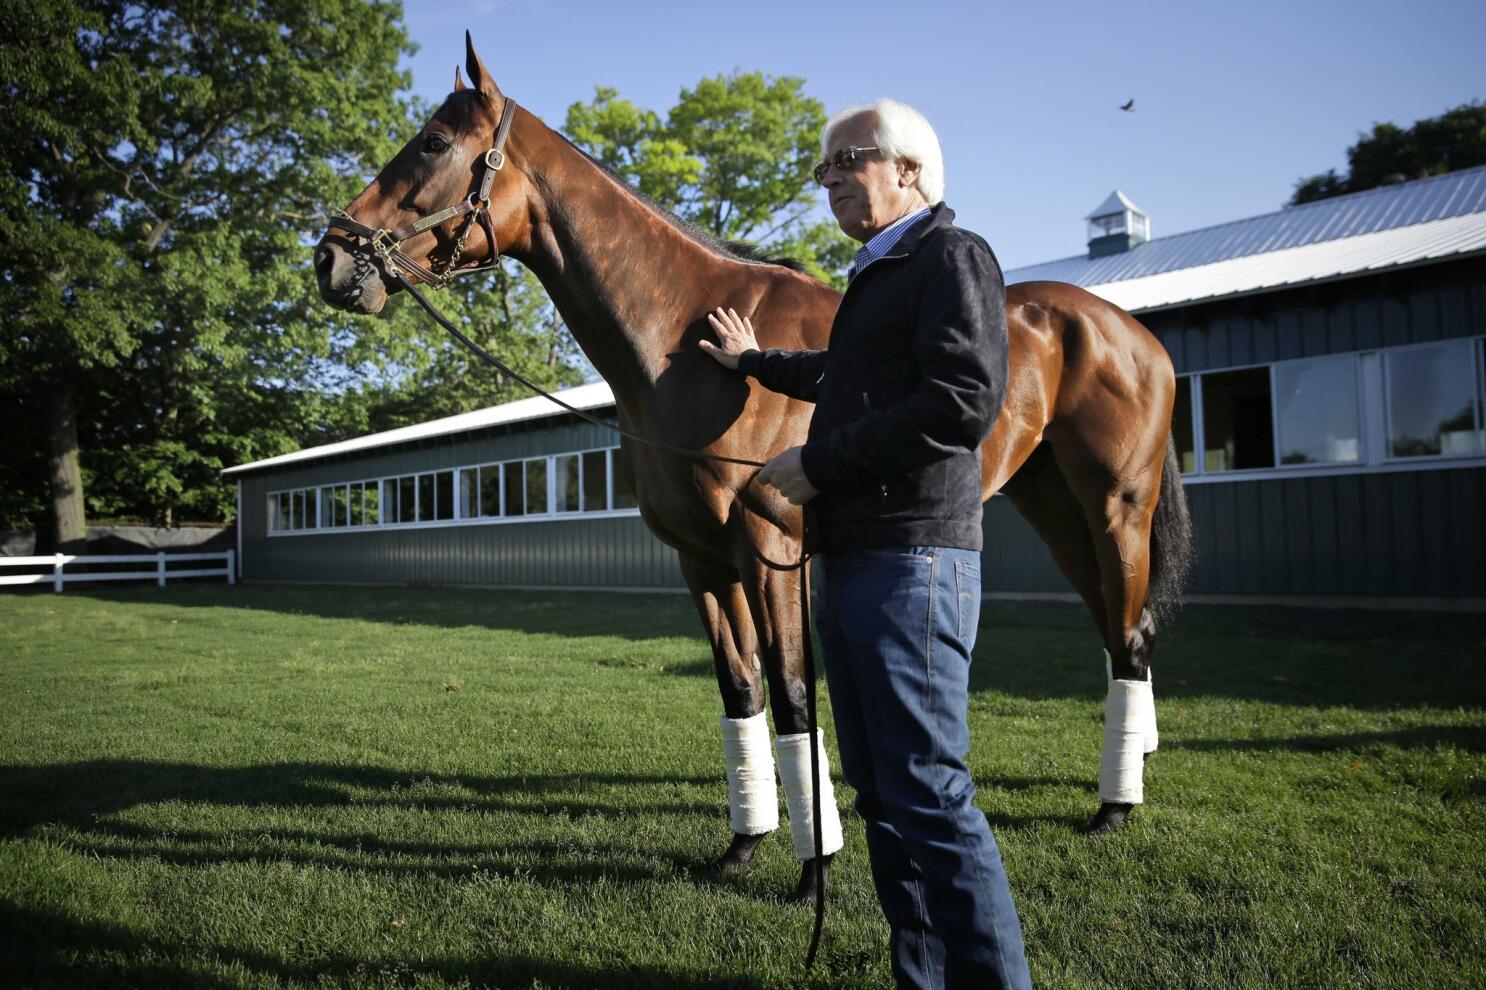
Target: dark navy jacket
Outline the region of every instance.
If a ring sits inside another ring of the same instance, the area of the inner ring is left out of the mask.
[[[807,507],[806,548],[812,552],[931,545],[978,550],[982,547],[980,442],[988,434],[1004,400],[1009,373],[1004,278],[993,253],[982,237],[953,225],[954,212],[941,202],[883,257],[867,265],[848,285],[834,320],[827,351],[750,351],[740,357],[739,368],[768,388],[816,404],[802,455],[803,471],[820,493]]]

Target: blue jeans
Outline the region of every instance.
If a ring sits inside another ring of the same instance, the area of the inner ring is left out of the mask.
[[[856,808],[863,820],[876,890],[891,931],[891,963],[898,987],[1031,988],[1021,930],[1000,855],[984,814],[972,804],[975,789],[965,759],[969,744],[967,717],[969,668],[980,610],[980,554],[941,546],[835,552],[821,557],[822,582],[815,606],[844,779],[857,791]]]

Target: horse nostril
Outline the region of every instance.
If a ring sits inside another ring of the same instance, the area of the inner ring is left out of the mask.
[[[318,276],[323,280],[329,277],[334,261],[330,248],[326,245],[320,245],[314,253],[314,267]]]

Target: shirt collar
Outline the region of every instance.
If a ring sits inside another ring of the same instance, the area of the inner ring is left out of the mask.
[[[855,253],[847,278],[852,278],[870,263],[888,254],[908,230],[920,221],[928,217],[932,211],[932,207],[926,206],[920,210],[904,216],[877,233]]]

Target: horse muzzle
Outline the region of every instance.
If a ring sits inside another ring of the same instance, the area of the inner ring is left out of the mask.
[[[376,314],[384,307],[389,293],[380,268],[368,250],[351,248],[339,235],[327,234],[316,247],[313,257],[315,274],[322,299],[335,308],[360,314]]]

